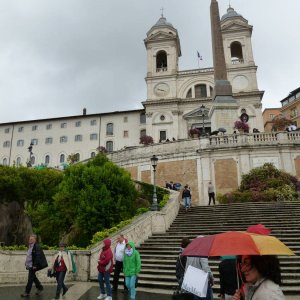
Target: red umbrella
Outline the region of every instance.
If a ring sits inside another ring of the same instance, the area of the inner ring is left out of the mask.
[[[183,255],[188,256],[200,256],[204,257],[232,255],[295,255],[288,247],[275,237],[244,232],[230,231],[231,232],[226,232],[194,239],[183,251]]]
[[[270,235],[271,231],[272,230],[267,228],[262,224],[256,224],[258,225],[253,225],[248,227],[246,232],[253,233],[264,235]]]

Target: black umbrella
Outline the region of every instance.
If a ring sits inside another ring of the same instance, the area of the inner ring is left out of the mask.
[[[227,131],[225,128],[219,128],[218,131],[224,133]]]

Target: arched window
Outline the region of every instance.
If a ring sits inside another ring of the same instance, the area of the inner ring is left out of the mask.
[[[76,161],[79,162],[80,160],[80,154],[78,153],[75,154],[76,158]]]
[[[6,166],[7,166],[8,162],[7,163],[7,158],[4,158],[3,161],[3,165]]]
[[[91,152],[91,158],[95,157],[96,153],[95,155],[95,152]]]
[[[159,51],[156,56],[156,72],[162,72],[167,71],[167,53],[164,51]]]
[[[106,149],[108,152],[112,152],[113,150],[113,142],[111,141],[107,141],[106,144]]]
[[[19,157],[17,157],[16,164],[16,165],[18,168],[21,164],[21,158]]]
[[[146,115],[144,112],[140,114],[140,122],[141,124],[145,124],[146,122]]]
[[[113,128],[114,130],[113,126],[113,123],[108,123],[106,127],[106,135],[111,135],[115,134],[112,132],[114,132]]]
[[[236,41],[236,42],[231,43],[230,47],[231,53],[231,60],[232,64],[235,64],[244,63],[242,48],[242,47],[241,43]]]
[[[35,156],[31,156],[31,164],[34,165],[35,163],[35,159],[36,161]]]
[[[50,162],[50,157],[51,156],[47,155],[45,157],[45,163],[47,166]]]
[[[207,92],[206,85],[204,84],[198,84],[200,85],[195,85],[195,98],[207,97]]]
[[[186,96],[186,98],[192,98],[192,88],[190,88],[187,93]]]
[[[62,154],[60,156],[60,163],[64,163],[65,161],[65,156],[66,155]]]
[[[147,135],[146,134],[146,129],[142,129],[141,131],[140,129],[140,137]]]

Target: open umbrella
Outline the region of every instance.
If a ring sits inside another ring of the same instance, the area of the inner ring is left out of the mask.
[[[296,255],[285,244],[275,237],[266,235],[255,234],[246,232],[230,231],[231,232],[226,232],[194,239],[185,249],[182,254],[186,256],[200,256],[205,257],[231,255]]]
[[[264,235],[269,235],[271,233],[271,229],[269,229],[262,224],[257,224],[255,225],[249,226],[246,231],[250,233],[254,233]]]

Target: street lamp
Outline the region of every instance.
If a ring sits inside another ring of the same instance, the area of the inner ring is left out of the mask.
[[[205,108],[206,107],[202,104],[200,108],[199,112],[202,117],[202,136],[205,136],[205,131],[204,120],[207,114]]]
[[[152,211],[158,211],[157,195],[156,190],[156,168],[158,160],[158,159],[155,154],[151,158],[151,164],[153,168],[153,200],[151,208]]]
[[[34,142],[31,142],[28,148],[29,154],[29,160],[27,164],[28,167],[31,167],[32,165],[32,153],[33,155],[32,149],[34,144],[32,143]]]

